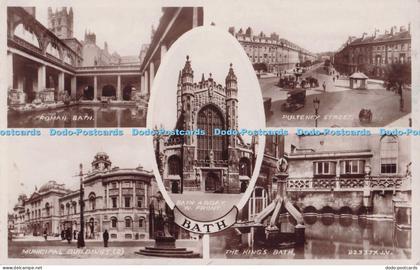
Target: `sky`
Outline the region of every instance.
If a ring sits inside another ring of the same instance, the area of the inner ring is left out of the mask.
[[[139,56],[141,44],[150,43],[151,32],[152,26],[157,27],[162,14],[161,7],[158,2],[152,1],[147,1],[147,5],[140,1],[133,1],[128,5],[120,5],[113,1],[103,1],[93,5],[78,2],[77,4],[72,5],[74,16],[74,36],[80,40],[84,40],[85,31],[96,33],[97,44],[103,49],[105,40],[108,44],[109,50],[111,53],[115,51],[123,56],[130,55]],[[44,5],[36,7],[36,18],[47,27],[48,17],[48,6],[52,7],[54,11],[63,7],[63,5]],[[71,5],[67,5],[68,9]]]
[[[129,136],[119,137],[54,137],[45,136],[41,137],[15,137],[3,145],[8,147],[5,152],[8,153],[7,160],[6,174],[8,187],[8,202],[9,210],[11,210],[16,202],[19,194],[24,193],[28,196],[34,192],[35,186],[38,188],[49,181],[54,180],[73,190],[78,188],[79,180],[77,176],[79,172],[79,163],[83,164],[84,172],[91,170],[91,164],[96,153],[101,152],[106,152],[109,156],[112,163],[112,167],[117,166],[121,168],[136,168],[139,164],[147,170],[151,170],[154,157],[153,150],[144,137],[133,137]]]
[[[204,7],[204,24],[209,25],[213,22],[219,27],[225,30],[230,26],[235,26],[236,30],[250,26],[254,29],[254,34],[262,31],[266,33],[276,32],[281,36],[313,52],[319,52],[337,50],[347,39],[349,35],[360,36],[365,32],[369,34],[373,33],[375,28],[383,31],[394,26],[407,25],[414,16],[411,0],[398,1],[394,0],[317,0],[260,0],[257,5],[254,0],[240,0],[184,1],[129,1],[121,0],[118,5],[113,1],[91,1],[94,5],[78,0],[71,2],[74,12],[74,28],[75,36],[79,39],[83,39],[85,31],[89,30],[96,33],[98,43],[102,48],[105,40],[107,41],[111,52],[116,51],[122,55],[138,55],[142,44],[150,42],[151,26],[158,26],[162,6],[200,5]],[[47,26],[47,7],[52,5],[53,9],[58,7],[69,6],[69,1],[57,2],[45,1],[37,5],[37,18]]]
[[[281,36],[313,52],[335,51],[345,42],[349,35],[360,36],[365,32],[371,35],[376,27],[381,33],[395,25],[399,28],[402,24],[407,26],[413,16],[412,11],[416,10],[412,6],[413,1],[377,0],[316,0],[260,0],[256,6],[255,1],[245,0],[233,0],[228,2],[220,0],[213,0],[206,8],[205,13],[207,21],[212,21],[219,27],[226,29],[230,26],[234,26],[237,32],[241,26],[244,31],[250,25],[253,29],[257,35],[262,31],[268,34],[275,32]]]

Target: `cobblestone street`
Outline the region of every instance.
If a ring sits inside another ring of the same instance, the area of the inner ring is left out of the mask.
[[[275,85],[278,81],[278,77],[273,78],[261,79],[260,82],[263,98],[268,97],[272,99],[271,109],[272,113],[267,119],[267,127],[315,127],[313,100],[317,97],[320,101],[318,127],[352,127],[369,126],[373,127],[386,126],[394,122],[400,126],[408,126],[408,116],[411,111],[411,90],[403,90],[404,109],[402,113],[399,108],[400,104],[400,96],[391,91],[384,89],[380,83],[372,82],[368,84],[368,90],[353,90],[349,88],[349,83],[347,79],[341,79],[333,82],[332,77],[324,74],[322,68],[319,68],[306,73],[302,77],[312,76],[318,79],[320,86],[314,89],[305,91],[307,96],[304,107],[294,112],[285,112],[281,111],[281,106],[287,98],[287,91],[282,89]],[[359,113],[362,108],[371,110],[373,114],[373,118],[371,123],[367,125],[361,124],[358,118]],[[326,92],[323,91],[321,86],[324,81],[326,82]],[[393,122],[401,118],[405,119],[403,121]]]

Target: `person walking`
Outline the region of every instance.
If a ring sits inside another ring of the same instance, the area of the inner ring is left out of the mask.
[[[47,229],[44,229],[43,235],[45,240],[47,241]]]
[[[68,243],[69,244],[70,244],[72,239],[72,235],[71,228],[67,228],[66,231],[66,239]]]
[[[103,234],[104,247],[108,247],[109,234],[107,230],[105,230]]]
[[[326,82],[324,81],[322,85],[324,92],[326,92]]]

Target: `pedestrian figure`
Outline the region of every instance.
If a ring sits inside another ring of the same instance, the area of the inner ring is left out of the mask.
[[[66,237],[68,244],[70,244],[72,239],[72,237],[71,228],[67,228],[66,233]]]
[[[335,77],[333,77],[333,82],[335,82]]]
[[[45,239],[46,241],[47,239],[47,229],[45,229],[43,234]]]
[[[324,81],[322,85],[324,92],[326,92],[326,82]]]
[[[104,247],[108,247],[109,234],[107,230],[105,230],[103,234]]]
[[[64,240],[65,238],[65,234],[64,230],[61,230],[61,239]]]
[[[77,240],[77,233],[75,229],[73,232],[73,239],[76,240]]]

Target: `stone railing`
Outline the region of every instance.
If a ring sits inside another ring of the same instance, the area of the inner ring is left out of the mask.
[[[327,191],[340,190],[344,191],[349,190],[361,190],[365,189],[372,190],[398,190],[402,188],[403,183],[407,178],[403,176],[373,176],[371,177],[341,177],[319,178],[306,177],[294,178],[292,177],[287,179],[287,187],[288,191]]]

